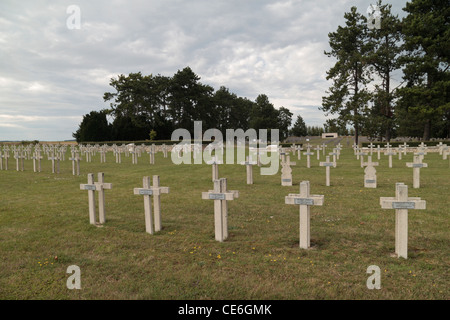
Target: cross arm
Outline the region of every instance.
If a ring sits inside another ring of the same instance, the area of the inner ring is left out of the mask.
[[[422,200],[418,197],[410,197],[408,198],[404,201],[400,201],[395,198],[391,197],[380,197],[380,204],[382,209],[426,209],[426,201]]]
[[[289,204],[298,205],[302,204],[309,205],[317,205],[322,206],[324,202],[324,195],[310,195],[307,197],[303,197],[299,194],[290,194],[287,196],[285,196],[285,204]]]

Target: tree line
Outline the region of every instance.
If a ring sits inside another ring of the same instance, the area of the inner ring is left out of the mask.
[[[332,121],[336,128],[344,129],[349,125],[354,127],[356,143],[360,134],[375,137],[384,137],[388,142],[394,135],[405,136],[422,137],[424,141],[434,137],[440,138],[449,137],[450,129],[450,74],[449,70],[450,36],[449,20],[450,16],[450,0],[415,0],[406,3],[404,10],[407,14],[402,20],[391,13],[391,4],[384,4],[379,0],[377,4],[378,9],[369,19],[358,12],[356,7],[352,7],[350,11],[344,14],[345,26],[339,26],[335,32],[328,33],[330,49],[325,55],[335,59],[336,63],[327,73],[327,80],[331,80],[332,85],[323,97],[321,109],[327,114],[338,115]],[[396,73],[401,73],[403,77],[394,83],[393,78]]]
[[[253,101],[236,95],[223,86],[216,91],[210,86],[200,82],[200,77],[194,73],[189,66],[169,77],[160,75],[144,75],[140,72],[123,75],[111,79],[110,84],[116,92],[106,92],[103,97],[105,101],[110,101],[110,108],[99,111],[93,111],[85,115],[78,129],[73,135],[77,141],[113,141],[142,140],[149,139],[151,134],[152,138],[170,140],[172,132],[176,129],[181,128],[188,129],[193,135],[194,121],[202,121],[203,128],[217,128],[225,137],[226,129],[273,129],[279,129],[281,140],[287,137],[293,114],[287,108],[283,107],[276,109],[265,94],[261,94]],[[108,118],[113,118],[112,122],[108,123]]]
[[[99,111],[93,111],[85,115],[78,129],[73,135],[77,141],[100,141],[160,139],[169,140],[174,129],[184,128],[193,133],[194,121],[203,121],[203,128],[217,128],[224,134],[226,129],[279,129],[281,141],[290,135],[298,136],[319,135],[324,132],[336,132],[342,135],[355,135],[356,143],[360,135],[383,138],[387,141],[396,136],[421,137],[425,139],[450,137],[450,74],[449,70],[450,30],[449,26],[450,0],[412,0],[402,9],[408,14],[402,19],[391,13],[391,5],[378,0],[376,13],[369,19],[354,7],[344,15],[345,25],[328,34],[330,49],[325,55],[335,60],[335,64],[326,73],[326,77],[332,84],[323,97],[320,110],[335,117],[327,120],[322,127],[307,126],[299,114],[291,128],[293,112],[283,106],[276,110],[266,94],[261,94],[253,101],[236,95],[223,86],[216,90],[209,85],[200,82],[200,77],[188,67],[178,71],[171,77],[159,75],[144,75],[140,72],[111,78],[110,85],[115,91],[105,93],[103,98],[110,103],[110,108]],[[373,26],[373,22],[378,19],[379,25]]]

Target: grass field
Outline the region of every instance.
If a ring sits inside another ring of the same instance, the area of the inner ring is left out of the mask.
[[[245,165],[219,165],[219,175],[228,179],[228,190],[240,190],[239,198],[228,203],[229,239],[221,244],[214,239],[213,201],[201,200],[201,193],[212,188],[210,165],[175,165],[158,152],[155,165],[149,165],[148,154],[143,154],[137,165],[131,165],[131,158],[122,157],[122,164],[116,164],[111,152],[107,154],[107,163],[101,163],[98,153],[90,163],[81,162],[81,176],[72,176],[71,161],[61,162],[61,174],[51,174],[51,161],[43,160],[41,173],[33,173],[31,161],[25,161],[25,172],[16,172],[14,158],[9,161],[9,171],[0,171],[0,299],[449,299],[449,239],[450,177],[449,161],[432,152],[424,157],[429,167],[421,170],[421,189],[412,189],[412,170],[404,164],[413,160],[411,152],[401,160],[394,157],[392,169],[388,168],[388,159],[383,154],[377,169],[378,189],[363,188],[363,170],[350,148],[343,148],[337,168],[331,168],[331,187],[325,187],[325,167],[319,167],[316,156],[312,156],[310,169],[306,168],[306,159],[290,158],[298,164],[292,167],[294,187],[281,187],[280,175],[260,176],[258,167],[254,166],[254,185],[246,185]],[[395,196],[395,182],[403,182],[409,186],[409,196],[427,200],[427,210],[409,210],[409,259],[400,259],[390,256],[394,251],[394,210],[381,209],[378,198]],[[145,234],[143,198],[133,194],[133,188],[142,186],[142,176],[160,175],[161,186],[170,186],[170,193],[161,196],[163,230],[153,235]],[[311,208],[311,250],[299,250],[299,206],[284,205],[285,195],[299,192],[299,181],[310,180],[312,194],[325,195],[324,206]],[[106,223],[101,227],[89,225],[87,192],[80,190],[79,185],[87,182],[87,173],[105,172],[105,181],[113,184],[113,190],[106,190]],[[66,271],[69,265],[78,265],[81,271],[81,290],[70,290],[65,286],[69,275]],[[366,285],[370,264],[381,268],[381,290],[369,290]]]

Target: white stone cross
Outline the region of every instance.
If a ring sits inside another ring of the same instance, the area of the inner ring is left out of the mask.
[[[68,159],[71,161],[72,161],[72,171],[73,175],[80,175],[80,166],[79,161],[80,163],[80,158],[78,154],[79,153],[72,152],[72,156]]]
[[[281,172],[281,185],[284,186],[292,186],[292,170],[290,166],[292,165],[296,165],[296,163],[294,162],[290,162],[290,157],[288,154],[285,159],[285,161],[281,162],[281,167],[282,165]]]
[[[212,181],[219,179],[218,165],[223,163],[221,162],[223,161],[216,160],[216,158],[215,156],[211,158],[213,159],[209,161],[207,161],[207,164],[212,165]]]
[[[163,154],[164,158],[167,158],[168,156],[168,148],[166,144],[163,144],[162,147]]]
[[[112,184],[110,183],[105,183],[104,180],[104,173],[98,173],[98,182],[93,183],[96,185],[96,189],[99,193],[98,192],[99,204],[99,220],[100,224],[106,223],[105,222],[105,206],[104,189],[108,190],[112,189]]]
[[[33,163],[33,171],[36,172],[41,172],[41,159],[44,158],[40,155],[40,151],[38,150],[37,149],[34,153],[33,157],[32,155]],[[38,163],[37,167],[36,165],[36,159]]]
[[[395,209],[395,253],[399,259],[401,257],[407,259],[408,245],[408,209],[426,209],[426,201],[415,197],[408,197],[408,186],[402,183],[396,183],[396,197],[380,197],[380,204],[382,209]]]
[[[8,170],[8,160],[10,156],[9,154],[9,150],[5,149],[4,150],[3,158],[5,159],[5,170]]]
[[[96,217],[95,198],[95,194],[96,186],[94,183],[94,174],[90,173],[88,175],[88,183],[86,184],[80,184],[80,189],[83,190],[88,190],[88,194],[89,212],[89,216],[90,224],[96,225]]]
[[[321,149],[320,145],[317,145],[315,149],[314,148],[315,152],[316,150],[317,160],[320,160],[320,153]]]
[[[325,155],[325,153],[327,145],[328,144],[324,143],[322,145],[322,154]]]
[[[395,153],[397,152],[390,150],[390,149],[389,147],[385,153],[386,156],[387,154],[389,161],[389,168],[392,168],[392,156],[397,154]]]
[[[419,156],[421,161],[423,161],[424,157],[425,154],[426,156],[427,152],[426,147],[420,147],[417,153],[414,153],[415,156]]]
[[[214,180],[214,189],[207,192],[202,192],[202,199],[210,200],[214,200],[214,214],[215,236],[215,240],[222,242],[227,239],[228,235],[228,224],[227,220],[228,216],[227,209],[227,201],[233,200],[239,196],[239,192],[231,190],[232,191],[227,191],[227,182],[226,178],[222,178],[218,180]]]
[[[14,157],[16,160],[16,169],[18,172],[20,168],[20,171],[24,171],[24,162],[25,156],[22,151],[16,151]],[[19,164],[20,162],[20,166]]]
[[[149,152],[148,150],[149,156],[149,160],[150,164],[155,164],[155,155],[156,153],[155,148],[155,144],[152,144],[150,147]]]
[[[324,200],[324,195],[310,195],[310,185],[309,181],[302,181],[300,184],[300,194],[290,194],[285,197],[285,204],[299,205],[300,208],[299,219],[300,224],[299,229],[300,238],[299,244],[300,248],[307,249],[310,247],[310,206],[315,205],[323,206]]]
[[[296,146],[297,156],[298,160],[301,160],[301,151],[304,149],[300,146]]]
[[[403,148],[403,154],[406,155],[407,153],[407,147],[409,147],[409,146],[405,141],[402,146]]]
[[[420,169],[425,167],[429,167],[427,163],[422,163],[422,160],[419,155],[415,155],[412,163],[406,163],[407,168],[408,167],[412,167],[413,169],[413,188],[420,188]]]
[[[302,153],[307,156],[307,168],[310,168],[310,156],[315,154],[312,152],[310,152],[310,146],[309,148],[308,146],[307,151],[308,152]]]
[[[51,157],[50,155],[47,159],[52,161],[52,173],[56,173],[55,172],[59,174],[59,168],[60,160],[58,156],[55,156],[54,152]],[[55,159],[57,162],[56,167],[56,171],[55,168]]]
[[[106,146],[102,146],[104,147],[101,147],[99,151],[100,155],[100,163],[106,163],[106,153],[107,151]]]
[[[380,164],[377,162],[372,162],[372,156],[368,156],[368,160],[367,162],[363,162],[362,164],[363,168],[365,165],[364,174],[365,172],[364,179],[364,187],[369,188],[375,188],[377,187],[377,183],[376,172],[375,166],[378,166]]]
[[[326,186],[330,186],[330,167],[336,167],[336,161],[330,162],[330,157],[328,156],[326,156],[326,161],[324,162],[320,162],[319,166],[325,166],[326,168]]]
[[[98,173],[98,182],[94,182],[94,176],[91,172],[88,176],[88,184],[80,184],[80,190],[88,190],[89,207],[89,211],[90,223],[96,225],[95,196],[95,191],[99,191],[99,223],[101,224],[105,223],[105,206],[104,189],[112,189],[112,183],[104,183],[104,173]]]
[[[368,147],[370,148],[370,154],[372,157],[373,152],[373,148],[375,145],[371,142]]]
[[[246,166],[247,180],[247,184],[253,184],[253,165],[255,165],[258,163],[254,161],[253,162],[251,157],[247,156],[246,159],[246,161],[241,163],[241,165],[245,165]]]
[[[169,187],[160,187],[159,176],[155,175],[153,177],[153,186],[150,185],[150,177],[147,176],[143,177],[143,188],[134,188],[134,195],[144,195],[144,200],[145,224],[147,234],[152,234],[161,230],[161,214],[160,195],[169,193]],[[151,200],[150,196],[153,196],[153,200],[154,212],[153,219],[152,217]],[[153,221],[154,219],[154,228],[153,225]]]

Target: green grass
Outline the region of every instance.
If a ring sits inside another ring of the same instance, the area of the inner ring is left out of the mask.
[[[378,189],[363,188],[363,170],[351,149],[343,149],[337,168],[331,168],[331,187],[325,187],[325,168],[319,166],[315,155],[311,158],[311,169],[306,168],[306,159],[290,158],[298,164],[292,167],[295,186],[282,188],[280,175],[260,176],[258,167],[254,166],[254,185],[246,185],[245,165],[219,165],[219,175],[228,179],[228,190],[239,190],[239,198],[229,202],[229,239],[221,244],[214,239],[213,201],[201,200],[201,192],[212,189],[210,165],[175,165],[158,152],[155,165],[150,165],[145,153],[134,166],[123,154],[122,164],[116,164],[111,152],[107,154],[107,163],[101,163],[97,154],[91,163],[81,162],[82,176],[72,176],[70,161],[61,162],[61,174],[51,174],[51,161],[43,160],[41,173],[33,173],[31,161],[25,161],[25,172],[16,172],[14,159],[10,159],[8,171],[0,171],[0,299],[449,299],[449,240],[450,174],[449,163],[437,154],[429,153],[424,160],[430,166],[421,170],[421,189],[412,189],[412,170],[404,164],[412,160],[412,154],[393,160],[393,168],[388,168],[388,158],[383,155],[377,168]],[[394,210],[380,209],[379,198],[395,196],[395,182],[405,182],[409,187],[409,196],[427,200],[427,210],[409,210],[409,243],[407,260],[394,258]],[[142,187],[142,176],[160,175],[161,186],[170,186],[170,193],[161,196],[163,230],[153,235],[145,234],[143,198],[133,194],[133,187]],[[299,250],[299,207],[283,204],[286,194],[299,192],[299,182],[309,179],[312,194],[324,194],[324,206],[311,208],[311,250]],[[105,172],[105,181],[113,184],[113,190],[106,190],[106,224],[100,228],[89,224],[87,192],[79,189],[79,185],[87,182],[87,173]],[[381,268],[381,290],[370,290],[366,288],[367,269],[372,264]],[[81,268],[81,290],[68,290],[66,268],[75,264]]]

